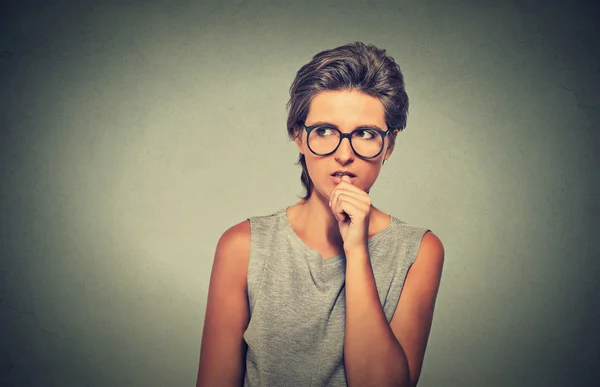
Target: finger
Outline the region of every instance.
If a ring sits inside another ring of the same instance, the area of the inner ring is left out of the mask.
[[[354,196],[344,193],[340,193],[337,197],[336,203],[334,209],[336,209],[345,202],[352,203],[357,209],[362,210],[363,213],[366,214],[370,211],[370,203],[363,200]],[[361,214],[356,214],[359,215]]]
[[[343,193],[344,194],[355,197],[360,200],[369,206],[370,206],[371,202],[369,195],[363,191],[359,190],[358,191],[352,190],[348,190],[344,188],[336,188],[331,192],[330,207],[334,207],[338,199],[338,196]]]
[[[338,221],[342,223],[355,222],[359,222],[361,210],[353,203],[343,200],[339,200],[337,206],[334,212],[335,216]]]
[[[365,195],[368,196],[368,193],[367,193],[361,189],[345,181],[342,181],[334,188],[330,194],[330,203],[333,199],[333,197],[336,191],[340,189],[345,190],[350,192],[354,192],[357,194]]]
[[[346,213],[350,218],[356,220],[354,221],[365,219],[368,215],[370,209],[370,205],[359,199],[355,197],[342,193],[337,197],[335,205],[332,208],[332,209],[337,219],[341,221],[345,219],[344,213]]]
[[[365,208],[369,208],[371,204],[370,197],[363,193],[358,193],[351,191],[340,189],[336,189],[333,195],[330,205],[331,208],[335,208],[339,200],[341,194],[345,196],[354,198],[358,202],[362,202]]]
[[[336,188],[343,188],[349,190],[351,190],[357,192],[366,192],[361,189],[357,187],[351,183],[346,181],[341,181],[341,182],[337,184]]]

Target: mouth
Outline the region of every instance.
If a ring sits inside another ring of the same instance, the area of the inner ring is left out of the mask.
[[[340,178],[340,180],[343,176],[347,176],[351,178],[355,178],[356,176],[356,175],[350,172],[346,171],[337,171],[333,173],[332,172],[331,176]]]
[[[349,179],[351,184],[355,184],[354,183],[356,179],[356,175],[350,172],[344,171],[338,171],[331,174],[332,181],[334,184],[338,184],[343,181],[342,180],[344,176],[348,176]]]

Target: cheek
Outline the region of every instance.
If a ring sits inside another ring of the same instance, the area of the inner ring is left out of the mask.
[[[304,154],[306,165],[310,176],[314,181],[314,179],[318,173],[320,168],[319,164],[319,160],[315,159],[313,155],[309,152]]]
[[[307,156],[305,153],[305,160],[308,173],[310,178],[316,186],[320,186],[322,190],[324,184],[327,185],[328,177],[325,172],[325,167],[322,163],[327,160],[321,159],[317,156],[311,154]]]

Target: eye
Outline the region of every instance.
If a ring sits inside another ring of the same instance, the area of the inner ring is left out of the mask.
[[[360,129],[355,132],[355,136],[360,138],[363,139],[370,140],[368,139],[373,139],[377,136],[377,132],[374,131],[369,129]]]
[[[326,137],[335,134],[335,132],[332,128],[326,127],[319,127],[314,129],[315,134],[319,135],[317,136]]]

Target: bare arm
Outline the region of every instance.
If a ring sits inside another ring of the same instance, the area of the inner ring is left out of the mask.
[[[217,245],[210,281],[203,332],[197,383],[197,387],[219,386],[226,387],[242,387],[245,371],[245,363],[246,345],[243,338],[243,334],[248,324],[249,316],[247,293],[247,282],[246,278],[248,266],[250,249],[250,226],[247,220],[228,229],[221,237]]]
[[[391,322],[388,324],[378,296],[372,269],[367,251],[347,252],[346,283],[346,327],[344,343],[344,355],[347,379],[350,386],[417,386],[432,321],[435,301],[440,282],[444,255],[442,243],[433,233],[427,232],[424,236],[416,259],[407,276],[400,299]]]

